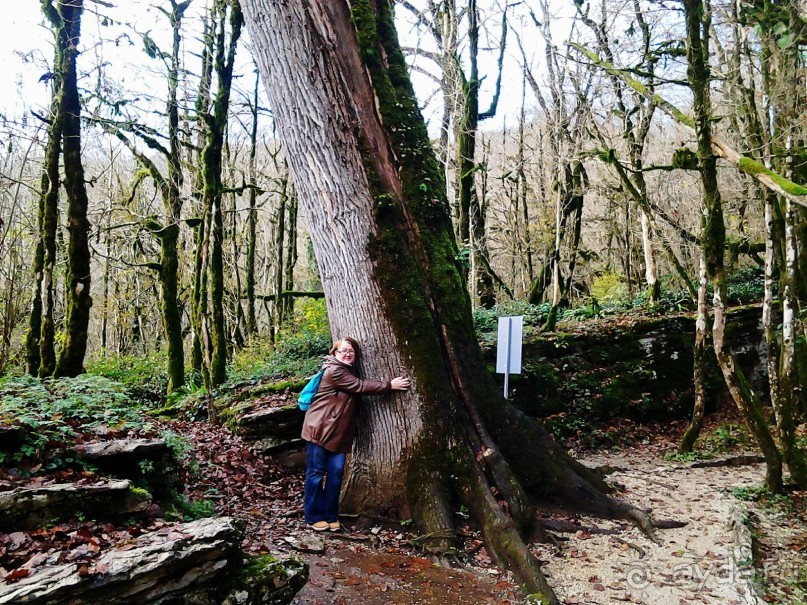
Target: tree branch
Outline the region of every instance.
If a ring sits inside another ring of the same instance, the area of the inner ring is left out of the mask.
[[[764,186],[800,206],[807,207],[807,187],[794,182],[767,168],[760,162],[747,156],[740,155],[724,141],[712,134],[710,141],[713,152],[719,157],[733,164],[743,172],[754,178]],[[695,121],[675,106],[657,94],[653,93],[641,83],[627,75],[624,71],[600,59],[597,54],[574,42],[568,44],[585,55],[595,64],[611,74],[619,76],[634,90],[646,96],[651,103],[678,122],[695,130]]]

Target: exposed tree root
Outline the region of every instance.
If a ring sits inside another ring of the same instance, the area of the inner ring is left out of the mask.
[[[463,487],[464,498],[472,507],[470,511],[482,529],[485,542],[498,564],[511,570],[521,582],[526,593],[531,594],[539,594],[550,605],[560,605],[560,602],[541,571],[539,562],[529,549],[513,519],[507,516],[492,495],[482,469],[478,464],[471,464],[476,473],[476,481],[467,482]]]
[[[685,527],[689,524],[688,522],[671,520],[653,520],[653,526],[658,529],[673,529]]]

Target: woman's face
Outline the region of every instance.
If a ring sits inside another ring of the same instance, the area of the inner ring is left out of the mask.
[[[355,352],[352,345],[347,341],[341,341],[339,346],[335,353],[336,359],[341,362],[350,365],[352,365],[355,359]]]

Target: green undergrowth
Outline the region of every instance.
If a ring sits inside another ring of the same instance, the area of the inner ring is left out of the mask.
[[[753,437],[748,429],[744,424],[737,422],[724,422],[709,430],[704,430],[695,445],[698,449],[685,453],[666,453],[664,459],[669,462],[686,463],[713,459],[719,456],[756,449]]]
[[[9,425],[19,425],[24,428],[21,445],[15,455],[20,460],[40,460],[46,451],[70,443],[83,434],[92,434],[98,432],[124,432],[131,429],[146,428],[144,421],[123,385],[103,377],[86,374],[75,378],[47,379],[42,380],[25,375],[4,377],[0,381],[0,422]]]
[[[235,354],[227,376],[230,384],[246,381],[300,379],[318,372],[323,357],[331,347],[331,338],[325,303],[321,298],[297,302],[294,313],[283,325],[276,336],[275,344],[263,339],[256,339]]]
[[[668,462],[681,463],[688,463],[713,459],[716,455],[711,452],[696,450],[692,450],[694,451],[681,453],[679,452],[664,454],[664,460]]]
[[[156,352],[144,357],[129,355],[119,355],[106,354],[99,358],[89,360],[86,366],[87,373],[96,376],[101,376],[124,385],[132,401],[137,404],[147,406],[155,406],[160,405],[164,402],[168,385],[167,366],[167,358],[164,352]]]
[[[750,502],[754,502],[767,509],[781,509],[790,510],[794,504],[787,494],[777,494],[772,492],[762,485],[753,485],[749,486],[735,487],[730,490],[732,496],[740,500]]]
[[[182,521],[187,522],[215,516],[216,512],[213,501],[205,499],[193,499],[181,494],[177,494],[162,506],[165,519],[169,521]]]
[[[604,272],[593,279],[588,293],[574,305],[558,309],[558,323],[577,323],[590,319],[640,312],[650,315],[661,315],[694,311],[694,305],[686,291],[681,288],[674,276],[668,275],[661,278],[662,292],[658,300],[651,304],[648,298],[648,292],[643,290],[630,292],[624,276],[610,272]],[[478,309],[474,311],[474,325],[483,341],[494,339],[499,317],[508,316],[523,316],[525,327],[540,329],[546,322],[552,308],[549,302],[533,305],[524,300],[511,300],[499,304],[490,309]],[[727,302],[735,306],[761,301],[764,293],[764,275],[760,267],[752,266],[735,270],[727,275]]]

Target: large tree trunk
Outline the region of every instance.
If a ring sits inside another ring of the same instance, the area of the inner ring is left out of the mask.
[[[685,0],[687,71],[693,93],[694,125],[696,133],[698,150],[698,162],[702,186],[702,252],[706,265],[707,272],[713,287],[713,302],[714,314],[712,334],[715,354],[729,391],[755,437],[766,460],[766,487],[775,492],[782,491],[782,462],[781,455],[773,439],[758,398],[751,388],[735,360],[725,341],[726,313],[726,282],[724,261],[725,243],[725,226],[720,192],[717,179],[716,158],[712,148],[710,86],[710,74],[708,66],[708,50],[709,14],[705,14],[702,0]]]
[[[248,0],[242,2],[257,58],[266,79],[321,272],[333,335],[353,335],[363,343],[365,361],[361,369],[369,376],[410,375],[414,383],[410,392],[372,400],[362,410],[351,470],[343,500],[345,509],[365,514],[412,518],[435,548],[448,545],[453,535],[455,495],[482,529],[493,556],[516,572],[529,592],[541,592],[552,604],[557,602],[519,533],[534,527],[535,517],[526,495],[540,496],[602,514],[634,519],[649,530],[649,520],[635,508],[604,495],[605,485],[590,471],[572,461],[539,426],[504,401],[486,367],[473,330],[470,301],[460,268],[441,174],[422,121],[393,25],[388,1]],[[494,486],[501,501],[492,498]]]
[[[63,77],[61,103],[59,111],[63,127],[63,157],[65,173],[64,181],[68,204],[67,211],[67,225],[69,233],[68,258],[68,269],[66,277],[67,301],[65,340],[53,375],[59,376],[75,376],[82,373],[87,344],[89,318],[92,301],[90,293],[90,255],[88,238],[90,226],[87,215],[88,199],[81,156],[81,109],[78,91],[76,62],[77,58],[83,0],[74,0],[68,3],[59,2],[58,9],[60,20],[58,36],[58,52],[61,64],[58,69]]]

